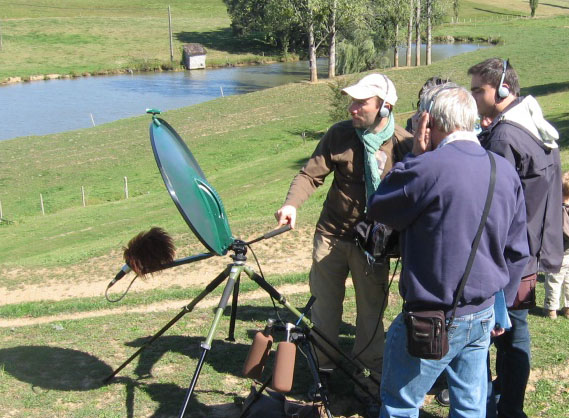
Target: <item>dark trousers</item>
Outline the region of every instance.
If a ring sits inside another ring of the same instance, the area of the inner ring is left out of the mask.
[[[508,310],[513,327],[503,335],[493,339],[497,350],[496,365],[496,378],[493,385],[489,385],[489,392],[487,418],[495,417],[496,405],[494,401],[499,395],[497,406],[498,417],[511,418],[528,418],[523,409],[525,392],[530,372],[530,362],[531,358],[530,347],[530,338],[527,320],[528,310]],[[490,388],[495,392],[492,395]]]

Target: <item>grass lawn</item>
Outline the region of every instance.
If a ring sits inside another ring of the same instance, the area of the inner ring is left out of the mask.
[[[20,77],[28,80],[30,76],[53,74],[77,76],[87,73],[97,74],[129,69],[136,70],[179,69],[182,58],[182,44],[195,42],[203,44],[207,50],[207,66],[216,66],[240,63],[260,62],[279,59],[279,53],[266,44],[253,37],[242,39],[233,38],[225,5],[222,0],[175,0],[166,2],[124,1],[101,0],[95,3],[85,0],[42,0],[31,3],[0,1],[0,19],[2,38],[2,48],[0,52],[0,82],[10,77]],[[172,45],[174,61],[170,61],[168,5],[171,9]]]
[[[0,405],[8,416],[45,416],[45,410],[53,416],[70,417],[177,416],[201,353],[200,345],[212,326],[213,308],[218,304],[220,291],[216,291],[177,323],[130,364],[107,386],[100,382],[176,315],[180,310],[114,314],[104,316],[70,320],[56,320],[50,323],[10,328],[0,328]],[[252,381],[240,375],[254,331],[263,328],[266,320],[277,316],[267,295],[262,291],[252,298],[255,284],[242,288],[235,331],[236,342],[225,341],[229,324],[229,308],[225,313],[216,329],[211,351],[208,355],[189,406],[189,417],[238,417],[239,405],[247,395]],[[531,311],[529,320],[532,331],[532,373],[526,399],[526,413],[532,417],[566,417],[569,398],[569,352],[565,349],[569,320],[561,318],[554,322],[541,316],[539,308]],[[335,416],[358,416],[363,412],[351,395],[352,383],[345,375],[339,373],[331,379],[330,386],[334,393],[332,411]],[[348,288],[340,341],[343,350],[349,352],[354,330],[355,308],[353,288]],[[284,294],[292,305],[301,309],[309,298],[305,278],[299,275],[280,279],[275,285],[278,290],[287,285],[299,285],[299,290]],[[287,397],[306,401],[305,393],[311,381],[302,353],[298,351],[293,388]],[[400,311],[401,302],[394,282],[386,315],[386,328]],[[428,396],[422,417],[445,417],[449,410],[440,407]],[[295,322],[295,317],[284,309],[279,309],[279,315],[284,321]],[[269,377],[275,354],[274,347],[262,379]],[[538,301],[543,300],[543,286],[538,284]],[[283,335],[277,334],[274,341],[282,341]]]

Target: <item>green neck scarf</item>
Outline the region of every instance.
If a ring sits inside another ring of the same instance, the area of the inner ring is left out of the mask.
[[[378,165],[375,154],[379,147],[392,137],[395,129],[395,124],[393,114],[390,113],[388,122],[385,128],[381,131],[377,133],[368,132],[367,130],[356,129],[359,138],[364,146],[364,166],[366,191],[366,198],[368,199],[375,192],[381,181]]]

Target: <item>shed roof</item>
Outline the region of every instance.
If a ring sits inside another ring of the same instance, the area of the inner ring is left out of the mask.
[[[183,48],[185,53],[191,55],[204,55],[206,54],[206,50],[204,46],[202,44],[198,43],[187,43],[189,44],[184,44]]]

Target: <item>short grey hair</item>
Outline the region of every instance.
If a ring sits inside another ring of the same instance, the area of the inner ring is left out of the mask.
[[[435,123],[443,132],[450,133],[458,130],[465,131],[473,131],[475,122],[478,116],[478,112],[475,100],[469,91],[461,87],[454,83],[447,83],[440,86],[436,86],[426,91],[421,98],[420,103],[420,110],[429,112]]]

